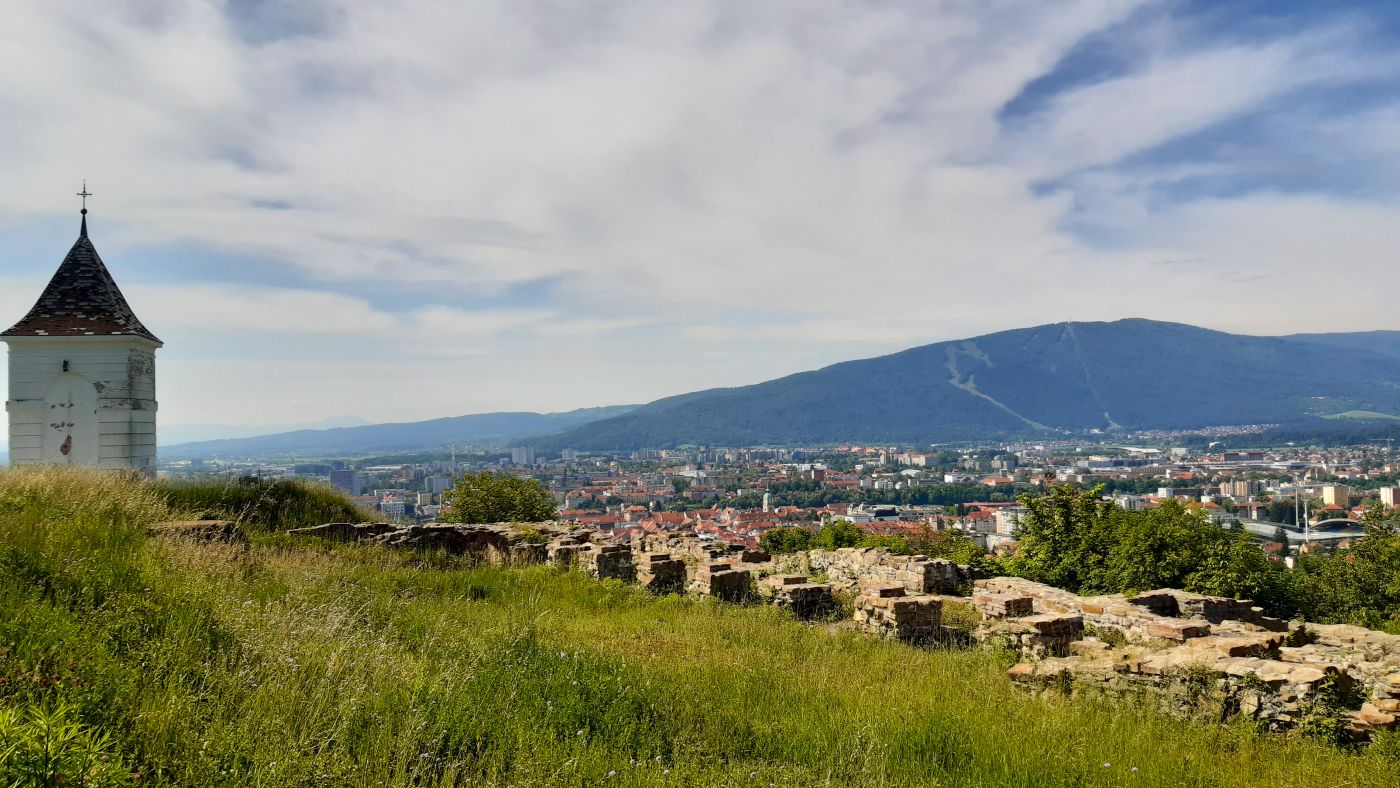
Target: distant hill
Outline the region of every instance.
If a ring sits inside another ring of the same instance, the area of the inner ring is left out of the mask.
[[[338,416],[327,418],[313,423],[237,426],[239,425],[199,424],[160,425],[159,438],[161,448],[180,444],[262,436],[304,430],[321,430],[344,427],[363,426],[371,424],[368,420],[355,416]]]
[[[621,415],[636,406],[611,406],[581,409],[560,413],[504,412],[468,415],[415,422],[378,424],[328,429],[306,429],[253,437],[193,442],[160,447],[161,459],[233,457],[251,457],[299,453],[371,452],[430,448],[452,445],[497,445],[577,427],[596,420]]]
[[[1113,322],[1059,323],[928,345],[877,358],[847,362],[746,387],[708,390],[664,399],[536,441],[541,448],[612,449],[663,448],[686,444],[719,445],[810,444],[851,441],[915,443],[1120,429],[1185,429],[1217,425],[1294,422],[1352,412],[1400,416],[1400,331],[1267,337],[1237,335],[1174,323],[1130,319]]]

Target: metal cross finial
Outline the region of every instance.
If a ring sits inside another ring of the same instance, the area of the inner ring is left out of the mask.
[[[82,191],[75,195],[82,197],[82,213],[86,214],[86,198],[93,195],[86,190],[86,182],[84,178]]]

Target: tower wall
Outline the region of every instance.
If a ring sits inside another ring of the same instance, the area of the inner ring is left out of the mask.
[[[5,337],[9,345],[9,394],[7,402],[11,464],[70,464],[112,469],[131,468],[153,476],[156,458],[155,343],[137,337],[119,336],[49,337]]]

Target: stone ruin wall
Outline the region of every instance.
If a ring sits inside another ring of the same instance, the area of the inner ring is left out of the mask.
[[[874,582],[900,585],[914,594],[955,594],[972,581],[971,573],[968,568],[943,559],[931,559],[924,556],[901,556],[880,548],[842,548],[832,551],[812,550],[778,558],[779,566],[807,574],[822,576],[838,591],[851,593],[859,590],[862,583]]]
[[[1014,683],[1033,692],[1093,692],[1151,697],[1165,710],[1188,715],[1256,718],[1274,730],[1297,725],[1325,685],[1338,685],[1364,702],[1345,713],[1349,732],[1362,740],[1378,729],[1395,729],[1400,711],[1400,636],[1343,625],[1311,625],[1294,629],[1248,602],[1164,588],[1132,595],[1084,596],[1014,577],[977,578],[966,568],[945,560],[893,554],[886,550],[848,548],[778,556],[686,536],[646,534],[623,543],[590,529],[563,523],[468,525],[437,524],[408,526],[336,523],[288,532],[347,542],[362,542],[397,549],[437,549],[503,564],[546,563],[575,568],[595,578],[638,584],[654,593],[686,593],[736,603],[766,601],[805,619],[838,619],[843,599],[850,600],[850,620],[838,623],[873,636],[915,643],[962,641],[1004,647],[1022,658],[1007,674]],[[977,621],[970,631],[945,624],[944,614],[956,606]],[[152,533],[197,534],[157,527]],[[224,532],[210,528],[211,540]]]

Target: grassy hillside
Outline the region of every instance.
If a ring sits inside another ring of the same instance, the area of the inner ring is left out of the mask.
[[[624,415],[594,422],[538,442],[544,448],[626,449],[683,445],[773,445],[854,441],[920,443],[1122,427],[1133,429],[1195,428],[1221,424],[1282,423],[1347,411],[1400,412],[1400,356],[1395,352],[1397,332],[1337,335],[1333,345],[1318,338],[1277,338],[1234,335],[1185,325],[1144,320],[1122,320],[1109,323],[1059,323],[922,346],[883,357],[847,362],[746,387],[699,392],[652,402]]]
[[[775,611],[675,598],[651,598],[635,589],[542,567],[510,570],[460,564],[439,555],[407,555],[366,548],[294,545],[277,535],[256,536],[251,548],[148,539],[143,526],[171,514],[168,494],[160,487],[81,473],[0,471],[0,723],[1,747],[42,736],[33,713],[46,708],[49,731],[70,724],[68,750],[92,754],[87,768],[110,777],[139,772],[142,785],[918,785],[1391,786],[1400,778],[1400,745],[1387,738],[1363,753],[1343,752],[1313,742],[1163,718],[1127,702],[1116,705],[1080,699],[1049,703],[1015,695],[1002,674],[1006,665],[995,653],[922,651],[794,621]]]

